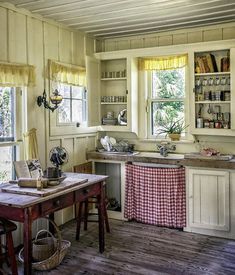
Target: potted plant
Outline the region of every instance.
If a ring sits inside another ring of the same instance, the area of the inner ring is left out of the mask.
[[[166,134],[172,141],[176,141],[180,140],[181,134],[188,126],[189,125],[185,125],[184,122],[183,118],[179,118],[181,119],[175,120],[171,119],[166,121],[165,122],[160,128],[158,132],[158,135],[162,134]]]

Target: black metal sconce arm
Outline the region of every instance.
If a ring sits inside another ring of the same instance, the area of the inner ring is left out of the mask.
[[[37,103],[39,107],[42,105],[43,105],[45,109],[48,109],[52,111],[53,113],[54,111],[54,110],[58,108],[60,103],[61,103],[62,99],[61,100],[57,102],[58,101],[55,101],[54,106],[50,106],[50,105],[46,99],[47,97],[45,90],[44,91],[42,96],[38,96],[37,99]],[[58,92],[56,89],[56,93],[58,96]]]

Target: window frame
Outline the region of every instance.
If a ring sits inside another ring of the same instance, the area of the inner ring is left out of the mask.
[[[61,126],[71,126],[82,127],[86,127],[87,125],[87,120],[88,114],[87,116],[88,103],[87,94],[87,90],[85,86],[78,86],[76,87],[81,87],[84,89],[82,97],[82,99],[78,99],[72,98],[72,88],[77,86],[68,84],[58,83],[57,82],[59,93],[61,88],[58,86],[62,85],[66,85],[69,86],[70,97],[68,99],[67,97],[63,97],[63,100],[66,99],[70,101],[70,122],[59,122],[59,114],[60,113],[56,112],[56,125],[60,127]],[[80,121],[72,122],[72,111],[71,109],[73,100],[81,100],[82,102],[82,115],[85,119],[80,122],[78,122]],[[60,107],[59,105],[58,110]]]
[[[97,127],[89,126],[89,107],[90,95],[89,91],[86,86],[81,86],[85,88],[86,92],[87,108],[86,113],[87,111],[87,121],[81,124],[76,123],[58,124],[58,117],[57,119],[58,113],[57,115],[58,110],[56,109],[54,112],[48,111],[49,121],[49,132],[50,140],[54,140],[55,139],[59,136],[72,136],[76,135],[83,136],[92,135],[92,136],[96,135],[97,129]],[[52,93],[56,88],[60,92],[59,88],[60,82],[59,82],[51,80],[49,82],[49,89],[50,87],[49,95],[52,95]]]
[[[21,159],[23,155],[23,141],[22,139],[23,133],[27,131],[27,87],[17,87],[11,86],[10,88],[14,89],[14,97],[13,95],[14,101],[12,107],[12,109],[14,112],[13,137],[14,138],[10,140],[8,139],[0,140],[0,148],[5,147],[12,147],[12,161]],[[12,164],[12,169],[11,173],[12,179],[15,179],[15,172]]]
[[[184,104],[184,115],[185,125],[189,125],[189,112],[188,114],[189,108],[189,77],[188,66],[185,66],[185,94],[183,98],[177,98],[171,99],[173,98],[157,99],[152,97],[152,71],[150,71],[146,72],[146,79],[145,77],[146,85],[146,104],[147,124],[147,139],[152,139],[159,140],[169,140],[169,138],[162,135],[157,136],[152,134],[152,103],[155,102],[173,102],[177,101],[185,103]],[[186,134],[181,137],[181,141],[184,140],[190,140],[192,139],[188,129],[186,129],[185,133]]]

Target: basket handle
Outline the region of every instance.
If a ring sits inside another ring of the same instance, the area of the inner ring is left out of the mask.
[[[58,227],[54,221],[47,217],[41,217],[47,219],[54,227],[56,230],[58,237],[58,245],[57,249],[60,253],[61,250],[61,248],[62,240],[61,233]],[[18,257],[21,263],[22,262],[23,264],[24,260],[23,255],[22,256],[24,249],[24,248],[23,246],[19,253]],[[48,231],[52,236],[54,235],[52,233]],[[37,234],[37,236],[39,232],[43,230],[40,230]],[[45,231],[47,231],[46,229]]]
[[[43,232],[45,232],[51,236],[49,237],[55,238],[53,234],[48,230],[44,229],[42,229],[38,231],[35,237],[34,241],[37,241],[38,240],[38,236]]]
[[[54,227],[57,233],[58,237],[58,249],[60,252],[61,248],[62,238],[61,233],[58,226],[56,224],[53,220],[47,217],[42,217],[48,220]]]

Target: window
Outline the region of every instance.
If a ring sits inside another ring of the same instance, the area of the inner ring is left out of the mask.
[[[16,147],[14,143],[16,135],[15,127],[16,103],[16,89],[11,87],[0,87],[0,181],[6,181],[14,177],[14,172],[12,168],[12,163],[16,158]]]
[[[5,181],[7,181],[13,178],[14,178],[14,172],[12,162],[16,160],[16,146],[12,145],[13,146],[1,146],[0,149],[0,182]]]
[[[15,100],[14,96],[15,94],[15,90],[14,88],[6,87],[0,87],[0,141],[13,141],[14,139],[14,132],[15,127],[14,126],[14,105]]]
[[[149,71],[148,74],[149,92],[148,109],[150,110],[149,125],[149,133],[151,137],[158,136],[164,138],[166,134],[159,134],[162,126],[168,124],[170,120],[177,120],[181,118],[183,121],[185,118],[185,68],[177,68],[179,69],[165,70],[161,70]]]
[[[60,84],[59,91],[63,98],[63,100],[58,110],[58,124],[72,124],[76,123],[83,124],[87,119],[87,94],[85,88],[85,87]]]

